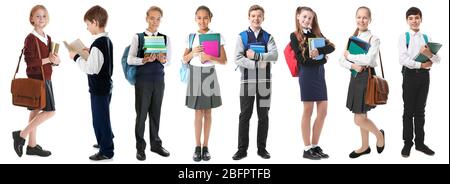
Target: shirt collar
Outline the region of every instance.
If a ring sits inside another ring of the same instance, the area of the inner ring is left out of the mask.
[[[44,36],[43,36],[36,32],[36,30],[34,30],[33,29],[32,34],[35,36],[46,45],[48,44],[48,38],[46,34],[44,32]]]
[[[408,31],[411,36],[420,36],[422,33],[421,34],[420,29],[418,32],[412,31],[414,30],[409,29],[409,31]]]
[[[209,31],[205,33],[204,34],[215,33],[211,30],[213,29],[209,29]],[[198,34],[202,34],[203,33],[201,33],[197,31]]]
[[[366,30],[368,31],[360,32],[359,32],[358,36],[361,37],[367,37],[371,35],[371,34],[370,30]]]
[[[311,29],[307,28],[303,28],[302,30],[304,34],[306,34],[311,33]]]
[[[100,33],[98,34],[93,36],[94,40],[99,38],[102,37],[107,37],[108,36],[108,32],[102,32],[104,33]]]
[[[147,30],[144,32],[149,36],[153,36],[154,35],[156,36],[160,33],[157,31],[153,33]]]

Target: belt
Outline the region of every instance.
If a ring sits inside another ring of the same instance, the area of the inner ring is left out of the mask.
[[[430,69],[410,69],[406,67],[403,67],[403,71],[409,73],[425,73],[429,72]]]

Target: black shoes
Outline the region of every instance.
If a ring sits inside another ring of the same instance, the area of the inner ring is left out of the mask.
[[[27,146],[26,153],[28,155],[35,155],[43,157],[47,157],[51,155],[51,152],[46,150],[43,150],[41,146],[39,145],[37,145],[34,147]]]
[[[429,148],[429,147],[424,144],[419,144],[421,145],[416,144],[415,149],[418,151],[422,152],[427,155],[432,156],[436,153],[435,152]]]
[[[111,158],[101,154],[99,152],[89,157],[90,160],[97,161],[111,159]]]
[[[193,160],[196,162],[198,162],[202,160],[202,155],[201,151],[202,151],[200,146],[196,146],[198,147],[195,147],[195,151],[193,156]]]
[[[208,150],[208,147],[203,147],[202,150],[202,160],[205,161],[209,161],[211,158],[210,154]]]
[[[144,151],[137,151],[136,156],[137,160],[142,161],[146,160],[146,156]]]
[[[368,154],[372,151],[371,150],[369,146],[365,151],[360,153],[357,153],[354,151],[349,154],[350,159],[351,158],[357,158],[363,155]]]
[[[25,143],[25,139],[21,137],[20,136],[20,132],[22,131],[18,130],[20,131],[16,131],[12,132],[12,136],[14,141],[13,142],[13,146],[16,153],[19,157],[21,157],[23,153],[23,147]]]
[[[99,149],[101,147],[97,144],[95,144],[94,143],[93,148]]]
[[[233,155],[232,159],[235,160],[240,160],[246,157],[247,155],[247,151],[245,150],[239,150]]]
[[[160,156],[167,157],[171,154],[167,151],[167,150],[162,147],[157,147],[159,148],[151,148],[151,151],[156,153],[160,155]]]
[[[405,143],[404,146],[401,151],[401,155],[406,158],[410,156],[410,152],[413,145],[413,143]]]
[[[381,147],[376,146],[377,150],[378,153],[382,153],[384,149],[385,145],[385,134],[384,130],[380,129],[381,134],[382,132],[384,143],[383,141],[383,146]]]
[[[312,160],[320,160],[321,158],[321,156],[313,149],[315,148],[311,148],[308,150],[303,152],[303,158],[309,159]]]
[[[266,149],[258,149],[257,154],[263,158],[264,159],[270,159],[271,156],[270,155],[267,151]]]
[[[315,147],[311,149],[316,153],[316,154],[320,156],[320,158],[327,159],[325,158],[329,158],[329,155],[322,152],[324,151],[318,146]]]

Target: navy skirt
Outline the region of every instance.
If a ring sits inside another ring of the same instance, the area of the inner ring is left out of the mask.
[[[301,96],[301,101],[326,101],[327,99],[327,89],[325,79],[325,70],[323,65],[307,66],[303,65],[299,67],[299,81]]]

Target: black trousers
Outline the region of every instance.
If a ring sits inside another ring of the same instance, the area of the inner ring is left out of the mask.
[[[258,117],[257,143],[258,150],[266,148],[266,142],[268,133],[269,121],[268,113],[270,108],[270,94],[271,96],[270,82],[266,82],[262,87],[260,82],[258,85],[254,84],[241,84],[240,107],[241,111],[239,117],[239,124],[238,147],[239,150],[247,150],[249,143],[249,123],[252,115],[255,98],[256,98],[256,105]]]
[[[424,133],[425,115],[425,109],[429,88],[429,83],[430,79],[428,70],[418,69],[406,69],[403,73],[403,86],[402,84],[403,92],[404,109],[403,116],[403,138],[406,144],[413,145],[413,134],[415,134],[414,142],[418,145],[423,145],[424,141],[425,131]]]
[[[162,142],[158,134],[160,122],[161,107],[163,98],[165,85],[164,81],[160,81],[146,82],[137,81],[135,85],[135,107],[137,116],[136,119],[135,131],[136,143],[136,149],[139,151],[144,151],[146,147],[146,143],[144,137],[146,117],[148,112],[149,119],[150,135],[150,146],[154,148],[162,147]]]

